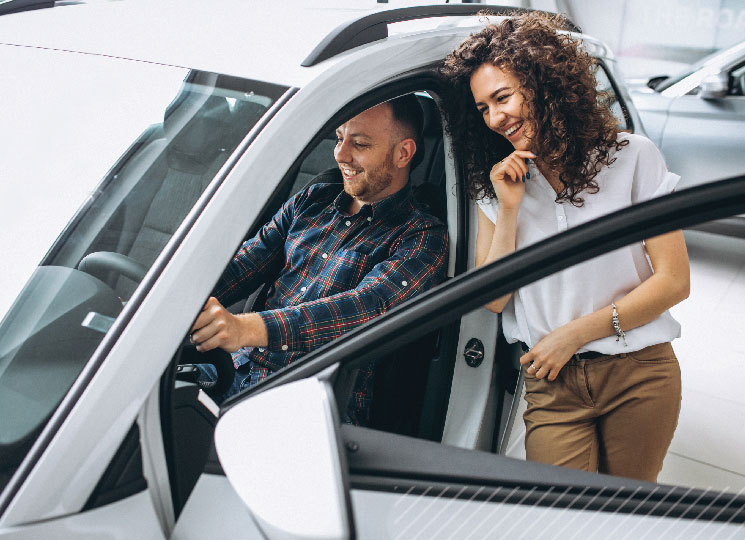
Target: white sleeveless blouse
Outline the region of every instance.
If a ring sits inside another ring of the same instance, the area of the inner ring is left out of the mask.
[[[653,274],[644,244],[639,242],[608,253],[554,274],[518,290],[503,310],[503,329],[508,342],[522,341],[531,347],[553,330],[573,320],[598,310],[618,300]],[[582,193],[584,206],[576,207],[567,202],[555,203],[556,193],[532,162],[529,166],[530,176],[518,215],[516,249],[523,248],[567,229],[614,211],[673,191],[681,177],[668,171],[661,153],[649,139],[639,135],[620,133],[617,140],[628,140],[629,144],[618,151],[610,151],[617,161],[602,169],[595,178],[600,190],[594,194]],[[670,341],[680,336],[680,324],[667,311],[648,324],[626,331],[626,346],[613,335],[587,343],[577,352],[590,351],[611,354],[635,351],[651,345]],[[492,222],[496,222],[498,206],[494,199],[478,201],[479,207]]]

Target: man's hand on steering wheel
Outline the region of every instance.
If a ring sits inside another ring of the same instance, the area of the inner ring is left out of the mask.
[[[268,346],[268,334],[263,320],[255,313],[251,313],[234,315],[225,309],[216,298],[210,297],[200,313],[190,331],[190,339],[196,346],[197,351],[204,352],[217,348],[232,352],[246,346]]]

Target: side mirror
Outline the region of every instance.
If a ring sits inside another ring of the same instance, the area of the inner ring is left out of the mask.
[[[728,91],[729,78],[727,72],[721,72],[710,75],[703,79],[699,86],[698,97],[709,100],[722,98],[726,96]]]
[[[222,415],[215,430],[215,441],[218,457],[229,482],[249,509],[268,539],[347,539],[352,537],[353,525],[349,492],[343,467],[337,416],[332,392],[328,384],[315,378],[310,378],[271,389],[238,403]]]

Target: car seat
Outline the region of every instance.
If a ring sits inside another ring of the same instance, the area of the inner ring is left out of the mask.
[[[118,173],[117,181],[125,184],[133,181],[137,184],[127,193],[90,251],[111,251],[125,255],[149,268],[198,198],[248,131],[265,111],[266,107],[256,102],[235,100],[232,105],[225,97],[218,95],[206,95],[202,92],[184,90],[166,111],[161,130],[156,131],[163,136],[150,141],[137,150]],[[110,281],[121,298],[128,299],[138,283],[124,276],[111,276]]]

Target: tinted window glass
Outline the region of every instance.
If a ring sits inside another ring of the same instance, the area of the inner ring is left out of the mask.
[[[603,93],[602,97],[611,109],[618,122],[618,126],[620,130],[630,130],[624,105],[623,106],[616,92],[604,67],[600,66],[595,75],[597,82],[597,89]]]
[[[2,277],[3,296],[0,302],[0,382],[0,469],[9,476],[89,359],[143,277],[203,191],[238,145],[285,89],[278,86],[210,73],[95,56],[10,47],[0,50],[3,59],[15,65],[14,76],[1,82],[6,99],[0,119],[6,133],[14,134],[2,143],[5,194],[0,224],[7,233],[2,238],[4,252],[16,268]],[[59,91],[49,100],[50,79]]]

